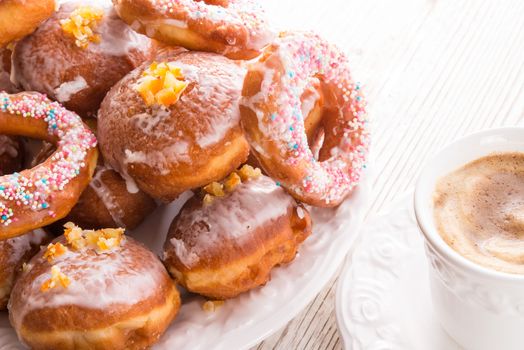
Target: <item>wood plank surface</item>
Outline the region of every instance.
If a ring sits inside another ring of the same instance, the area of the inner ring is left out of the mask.
[[[428,157],[453,139],[471,132],[493,127],[518,125],[524,121],[524,0],[369,0],[266,0],[271,16],[280,28],[315,30],[339,45],[348,53],[356,79],[362,82],[369,102],[369,112],[373,125],[373,147],[376,178],[373,182],[374,193],[371,199],[370,213],[378,211],[412,186],[421,166]],[[314,301],[283,329],[259,345],[256,349],[342,349],[334,314],[336,282],[335,277]]]

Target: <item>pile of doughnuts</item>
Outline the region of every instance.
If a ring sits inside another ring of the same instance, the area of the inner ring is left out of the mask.
[[[313,32],[274,32],[258,0],[67,0],[58,5],[52,0],[7,0],[0,3],[0,308],[8,308],[10,321],[21,341],[33,349],[146,349],[158,340],[177,315],[182,302],[177,286],[217,303],[266,284],[274,268],[294,261],[300,246],[312,232],[311,207],[336,207],[348,198],[361,179],[370,140],[361,86],[352,80],[346,55]],[[152,212],[189,191],[192,195],[173,219],[168,232],[150,232],[155,237],[167,234],[160,257],[132,238],[132,233]]]

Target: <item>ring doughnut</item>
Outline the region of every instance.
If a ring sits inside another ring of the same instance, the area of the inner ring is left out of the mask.
[[[68,224],[65,233],[43,249],[29,261],[16,281],[9,302],[10,320],[21,341],[36,350],[52,349],[57,350],[95,349],[130,350],[147,349],[158,340],[179,310],[180,298],[177,288],[159,259],[150,251],[132,238],[123,235],[123,229],[106,229],[98,231],[84,231],[72,224]]]
[[[38,252],[40,245],[44,244],[52,240],[52,236],[42,229],[35,230],[20,236],[4,240],[0,240],[0,310],[5,310],[11,291],[13,285],[16,277],[22,268],[22,265]]]
[[[38,91],[61,103],[67,108],[84,118],[95,117],[101,102],[111,87],[127,74],[150,57],[153,45],[149,38],[135,32],[117,16],[109,0],[100,1],[88,0],[75,0],[63,4],[55,14],[41,25],[36,31],[16,44],[13,55],[13,80],[26,91]],[[80,17],[84,22],[78,27],[72,19],[78,22]]]
[[[0,2],[0,47],[3,47],[12,42],[22,38],[35,30],[39,24],[52,15],[55,9],[55,0],[4,0]]]
[[[23,148],[23,144],[19,138],[4,135],[0,135],[0,176],[12,173],[21,170],[23,165],[23,154],[24,150]]]
[[[352,81],[346,56],[335,47],[313,34],[298,32],[294,33],[282,33],[278,39],[266,49],[258,61],[250,65],[244,84],[240,106],[243,129],[253,152],[264,170],[298,200],[315,206],[334,207],[341,203],[359,181],[365,164],[369,142],[369,134],[367,129],[365,107],[359,85]],[[320,78],[325,101],[320,126],[323,130],[324,141],[317,160],[309,147],[304,125],[301,96],[313,77]]]
[[[269,280],[272,269],[279,265],[291,262],[294,258],[301,242],[305,240],[311,232],[311,221],[308,211],[299,204],[271,179],[260,174],[260,170],[245,166],[220,183],[213,183],[205,187],[206,195],[192,197],[183,207],[171,225],[164,247],[163,260],[168,269],[178,282],[190,291],[215,299],[225,299],[233,297],[264,284]]]
[[[233,59],[248,59],[257,56],[262,48],[270,42],[274,36],[269,28],[265,13],[259,1],[253,0],[207,0],[203,1],[187,0],[112,0],[120,17],[136,30],[153,38],[171,45],[180,46],[196,51],[209,51],[225,55]]]
[[[12,95],[0,91],[0,134],[16,135],[45,140],[56,144],[57,149],[50,158],[43,163],[31,169],[0,177],[0,239],[13,237],[54,222],[68,214],[91,179],[97,161],[96,138],[76,114],[68,111],[57,103],[49,101],[45,96],[37,93],[21,93]]]
[[[211,182],[221,180],[246,161],[250,148],[244,137],[240,124],[239,99],[246,69],[239,63],[217,54],[205,52],[168,52],[164,55],[156,57],[156,62],[148,62],[132,72],[113,87],[104,100],[98,114],[98,136],[100,150],[108,164],[126,178],[132,178],[139,188],[154,198],[170,202],[187,190],[204,186]]]

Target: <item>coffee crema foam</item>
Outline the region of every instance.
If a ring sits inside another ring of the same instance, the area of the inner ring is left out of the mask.
[[[476,160],[441,178],[437,183],[434,195],[434,216],[438,232],[447,244],[460,254],[473,262],[495,270],[516,274],[524,274],[524,153],[502,153],[487,156]]]

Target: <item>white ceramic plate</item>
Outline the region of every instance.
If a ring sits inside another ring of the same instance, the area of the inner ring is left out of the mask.
[[[321,290],[334,274],[342,262],[355,238],[367,208],[367,200],[369,196],[369,173],[360,186],[338,209],[312,209],[314,226],[313,233],[300,249],[299,254],[291,264],[275,269],[272,274],[272,279],[266,285],[227,302],[217,312],[206,312],[202,310],[203,298],[183,293],[183,305],[176,319],[154,349],[160,350],[177,349],[246,349],[255,345],[282,327],[300,312]],[[191,196],[187,194],[168,206],[161,207],[136,230],[132,234],[156,252],[160,253],[169,225],[183,203]],[[8,321],[7,312],[0,313],[0,350],[23,349]]]
[[[336,298],[336,309],[337,323],[346,349],[357,350],[365,349],[370,350],[457,350],[461,348],[443,331],[434,318],[428,281],[427,264],[424,252],[423,240],[416,223],[413,208],[413,193],[405,195],[388,210],[384,214],[368,220],[360,235],[361,239],[354,247],[354,252],[348,259],[348,263],[339,279]]]

